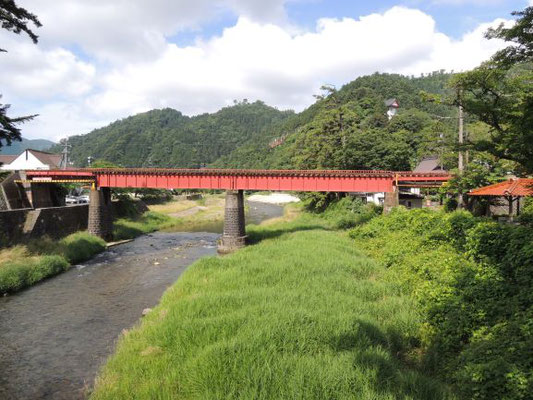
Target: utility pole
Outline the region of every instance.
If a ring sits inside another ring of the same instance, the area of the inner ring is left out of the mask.
[[[459,145],[458,164],[458,168],[460,176],[462,176],[464,171],[464,155],[463,151],[464,137],[464,115],[463,108],[461,104],[459,104],[459,123],[458,136],[459,134],[458,141]],[[458,200],[458,207],[463,209],[464,205],[463,193],[459,193]],[[461,100],[462,91],[459,91],[459,103]]]
[[[67,138],[65,139],[64,140],[64,147],[62,153],[62,158],[60,164],[60,168],[63,169],[67,169],[69,164],[69,148],[72,146],[68,144],[68,138]]]

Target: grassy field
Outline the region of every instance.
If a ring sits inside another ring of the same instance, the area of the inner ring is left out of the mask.
[[[256,244],[229,256],[205,258],[195,263],[164,295],[159,305],[135,328],[120,337],[116,354],[112,356],[97,379],[92,399],[404,399],[443,399],[452,398],[445,387],[417,368],[419,316],[411,299],[403,295],[397,284],[383,278],[387,270],[357,251],[346,234],[333,231],[323,219],[307,215],[296,217],[293,211],[290,222],[278,221],[249,229],[250,239]]]

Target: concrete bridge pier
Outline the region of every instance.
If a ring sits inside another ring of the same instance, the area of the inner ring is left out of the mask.
[[[112,208],[110,188],[93,188],[90,193],[89,198],[89,204],[88,229],[90,234],[103,238],[105,240],[112,240],[113,236],[113,223]]]
[[[394,185],[393,187],[393,191],[391,192],[385,192],[384,203],[383,213],[386,214],[390,212],[394,208],[399,206],[399,189],[398,187]]]
[[[223,235],[218,244],[218,252],[221,254],[227,254],[245,246],[246,241],[245,224],[244,199],[243,190],[228,190],[226,193],[224,226]]]

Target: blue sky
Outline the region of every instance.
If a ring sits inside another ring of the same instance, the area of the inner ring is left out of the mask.
[[[38,45],[34,45],[27,37],[0,31],[0,44],[10,52],[0,54],[0,87],[4,102],[13,104],[11,111],[14,115],[39,114],[38,118],[23,127],[23,134],[29,138],[46,138],[54,140],[73,134],[82,134],[120,118],[155,108],[172,107],[188,115],[211,112],[232,104],[234,99],[262,100],[275,107],[299,111],[312,104],[314,95],[325,82],[341,85],[368,73],[383,72],[416,75],[442,69],[458,71],[474,68],[504,46],[503,42],[486,40],[483,34],[489,27],[510,19],[510,11],[523,9],[529,2],[525,0],[407,0],[359,1],[337,0],[202,0],[188,1],[166,0],[69,0],[17,0],[18,4],[37,14],[44,26],[36,30],[40,37]]]
[[[313,29],[320,18],[355,18],[373,13],[381,13],[394,6],[402,5],[419,9],[431,15],[436,21],[438,30],[456,39],[460,38],[464,33],[474,29],[480,24],[492,21],[498,18],[509,18],[512,11],[521,10],[528,4],[524,0],[453,1],[426,1],[420,0],[396,1],[392,0],[372,1],[326,0],[301,0],[287,3],[285,7],[290,22],[307,29]],[[219,34],[227,27],[233,26],[238,18],[237,14],[228,10],[198,27],[182,31],[170,37],[170,41],[184,46],[193,44],[198,37],[206,39]]]

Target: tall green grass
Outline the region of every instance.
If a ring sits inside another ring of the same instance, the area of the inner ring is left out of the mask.
[[[121,337],[116,353],[109,360],[97,380],[91,399],[403,399],[437,399],[452,398],[444,386],[417,368],[418,329],[420,318],[410,297],[403,295],[398,284],[382,279],[385,269],[355,250],[352,241],[343,234],[323,229],[323,219],[307,216],[292,222],[248,229],[255,244],[230,256],[206,258],[195,263],[164,295],[159,305],[143,320],[141,325]]]
[[[164,214],[152,211],[149,211],[135,218],[123,218],[119,219],[114,222],[114,231],[113,235],[116,240],[130,239],[165,228],[169,228],[179,222],[179,220]]]
[[[69,269],[71,264],[78,263],[89,259],[106,248],[105,242],[101,239],[84,232],[79,232],[68,236],[59,241],[54,241],[48,238],[29,241],[23,250],[19,252],[20,256],[0,264],[0,294],[14,292],[34,284],[44,279]]]

